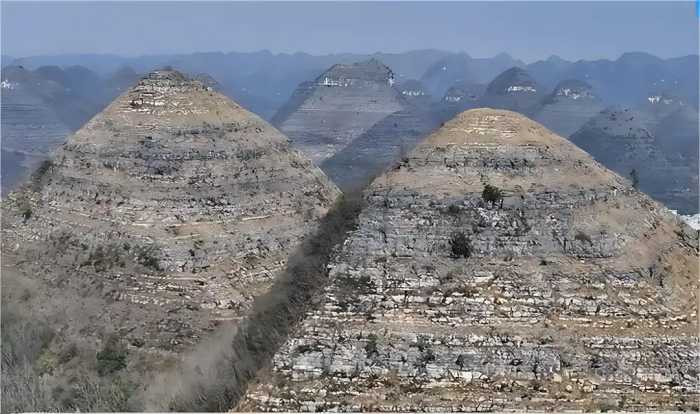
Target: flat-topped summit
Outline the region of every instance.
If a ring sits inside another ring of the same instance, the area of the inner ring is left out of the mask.
[[[75,303],[66,309],[68,317],[55,322],[77,321],[64,329],[74,332],[93,332],[96,340],[104,339],[97,327],[112,326],[123,331],[122,341],[158,351],[179,350],[199,339],[218,322],[243,318],[254,297],[266,292],[292,252],[334,202],[340,191],[310,161],[291,149],[285,136],[255,115],[199,82],[173,70],[158,70],[147,75],[70,137],[21,190],[9,195],[3,206],[3,281],[26,280],[37,285],[36,301]],[[53,308],[49,305],[35,308],[51,321]],[[87,319],[76,316],[86,312],[95,316]]]
[[[338,64],[334,65],[317,78],[316,82],[324,86],[352,86],[354,81],[364,81],[380,83],[387,83],[391,86],[395,81],[393,71],[387,66],[374,57],[365,61],[349,64]]]
[[[406,99],[394,86],[394,76],[392,70],[375,59],[352,64],[337,64],[330,68],[311,82],[305,82],[300,85],[289,100],[273,118],[272,122],[291,139],[293,145],[318,164],[344,148],[353,140],[390,114],[408,108],[409,104]]]
[[[257,411],[465,411],[603,409],[638,410],[697,409],[698,378],[694,373],[698,355],[697,312],[698,266],[697,235],[668,210],[630,186],[630,182],[601,166],[574,145],[518,113],[481,109],[463,112],[420,144],[390,171],[377,178],[365,194],[367,203],[357,226],[330,265],[330,281],[317,305],[275,356],[272,365],[249,390],[239,409]]]

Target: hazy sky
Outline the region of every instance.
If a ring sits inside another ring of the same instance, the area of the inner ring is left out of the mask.
[[[360,3],[328,3],[136,2],[2,2],[2,53],[18,57],[41,54],[82,53],[103,53],[129,55],[207,51],[250,51],[266,49],[276,52],[306,52],[314,54],[345,52],[392,52],[428,48],[466,52],[475,57],[491,56],[504,51],[528,62],[554,54],[570,59],[615,58],[625,51],[646,51],[665,58],[698,52],[698,19],[694,2],[572,2]]]

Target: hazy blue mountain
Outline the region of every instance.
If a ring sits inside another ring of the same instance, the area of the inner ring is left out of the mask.
[[[605,108],[604,104],[589,84],[583,81],[571,79],[560,82],[554,89],[542,102],[541,106],[534,115],[533,118],[560,136],[568,137],[579,129],[591,118],[595,116]]]
[[[488,85],[484,94],[479,101],[478,106],[499,109],[505,109],[522,113],[529,116],[537,112],[546,93],[543,87],[536,82],[525,69],[518,67],[512,67],[499,75],[491,82]]]
[[[432,94],[436,96],[443,96],[450,87],[459,83],[488,83],[500,73],[509,68],[515,66],[519,67],[524,66],[523,62],[513,59],[510,55],[503,53],[491,58],[473,58],[465,53],[458,53],[448,55],[437,61],[426,71],[421,80]]]
[[[554,57],[528,65],[527,70],[539,83],[549,86],[567,79],[579,79],[590,84],[604,101],[612,104],[635,105],[653,92],[661,89],[683,97],[697,107],[698,93],[698,55],[692,55],[668,59],[664,59],[642,52],[630,52],[622,55],[616,60],[600,59],[602,60],[569,62]]]

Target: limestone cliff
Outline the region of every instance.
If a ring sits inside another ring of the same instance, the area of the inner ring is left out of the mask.
[[[631,187],[629,181],[608,170],[572,144],[521,115],[505,111],[480,109],[464,112],[431,135],[392,170],[375,180],[365,194],[368,206],[360,216],[358,228],[348,238],[330,265],[329,281],[313,310],[277,353],[269,370],[262,372],[237,409],[281,411],[468,411],[537,409],[556,410],[597,410],[698,409],[698,324],[697,311],[698,265],[697,235],[667,209]],[[487,192],[486,202],[483,192],[487,184],[499,190]]]
[[[26,305],[27,310],[77,337],[99,339],[110,329],[133,347],[163,351],[180,349],[196,341],[219,322],[243,317],[254,297],[266,291],[292,251],[332,205],[340,192],[316,166],[289,147],[287,139],[270,125],[212,89],[177,72],[164,69],[148,74],[70,137],[19,191],[10,194],[3,204],[3,287],[13,281],[32,284],[36,294]]]

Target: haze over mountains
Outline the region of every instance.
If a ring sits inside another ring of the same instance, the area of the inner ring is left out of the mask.
[[[270,118],[280,131],[223,95],[237,93],[230,83],[197,69],[186,75],[168,66],[141,76],[128,66],[104,77],[84,68],[6,66],[3,70],[3,131],[10,131],[6,153],[43,160],[24,184],[3,198],[3,304],[25,313],[10,313],[10,333],[32,326],[33,347],[11,341],[3,387],[15,409],[50,410],[318,410],[389,411],[511,409],[694,409],[698,383],[692,367],[697,357],[697,234],[668,209],[697,213],[697,106],[684,94],[639,82],[650,91],[631,108],[605,100],[592,82],[567,77],[550,87],[519,65],[504,69],[490,78],[454,75],[466,67],[475,73],[501,67],[504,55],[490,63],[460,55],[455,61],[469,64],[454,72],[416,65],[416,54],[396,64],[426,67],[428,75],[403,76],[377,58],[333,64],[302,81]],[[248,99],[270,93],[269,84],[239,92]],[[30,381],[32,396],[14,385]],[[501,109],[462,110],[485,105]],[[82,118],[91,118],[74,133]]]
[[[616,60],[569,62],[556,57],[528,64],[503,54],[490,58],[473,58],[465,53],[451,53],[433,50],[423,50],[394,54],[313,56],[308,54],[236,53],[207,53],[123,58],[116,56],[86,55],[20,58],[3,69],[3,104],[5,108],[3,150],[5,185],[9,189],[43,157],[60,143],[67,130],[75,130],[119,93],[142,72],[159,65],[168,64],[192,74],[202,74],[210,85],[280,127],[298,148],[305,152],[341,186],[356,186],[377,174],[402,152],[406,152],[437,126],[463,110],[481,106],[513,110],[532,117],[563,136],[573,135],[605,108],[615,105],[649,114],[650,120],[646,125],[656,138],[654,142],[680,156],[673,162],[690,172],[690,181],[683,179],[675,183],[674,197],[662,199],[673,208],[688,212],[697,211],[693,189],[682,186],[692,181],[697,143],[694,121],[697,117],[697,55],[663,60],[644,53],[626,53]],[[14,139],[25,131],[31,131],[38,138]],[[633,164],[607,165],[623,174],[630,174],[620,169]],[[17,108],[34,108],[29,113]],[[28,158],[27,144],[33,147]],[[648,181],[641,188],[650,189]]]

